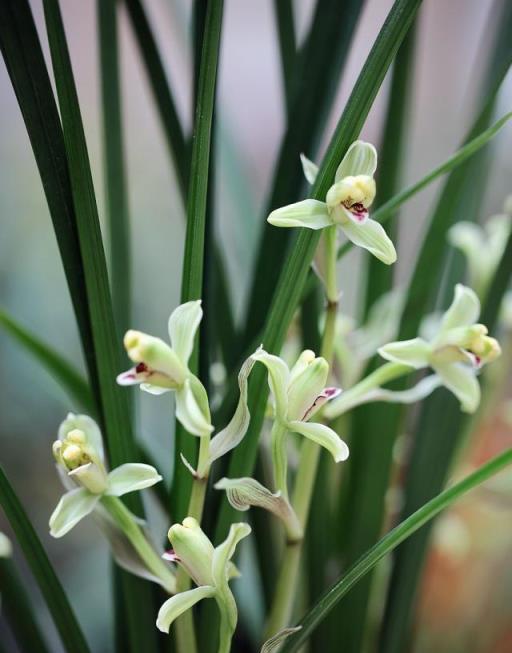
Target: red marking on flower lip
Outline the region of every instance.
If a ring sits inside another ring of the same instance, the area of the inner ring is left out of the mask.
[[[313,403],[310,407],[305,413],[301,421],[307,421],[311,416],[315,412],[328,401],[336,397],[341,393],[341,389],[336,387],[327,387],[319,394]]]
[[[139,374],[144,373],[148,371],[148,368],[146,364],[142,362],[141,362],[136,366],[135,370],[137,374]]]
[[[163,559],[172,562],[179,562],[180,560],[179,556],[175,553],[173,549],[164,552],[162,556]]]
[[[368,214],[367,210],[365,208],[362,203],[357,203],[349,207],[350,212],[352,213],[357,220],[361,222],[365,220]]]

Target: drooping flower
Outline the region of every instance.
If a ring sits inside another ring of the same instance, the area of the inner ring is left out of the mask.
[[[119,497],[128,493],[150,487],[162,480],[156,469],[149,465],[138,463],[126,463],[108,473],[105,464],[103,445],[100,429],[93,419],[85,415],[75,415],[70,413],[60,426],[57,440],[53,443],[53,451],[59,471],[68,490],[62,497],[50,518],[50,534],[56,538],[62,537],[80,521],[98,507],[102,496]]]
[[[195,336],[202,317],[201,301],[197,300],[188,302],[177,307],[170,316],[168,327],[171,346],[160,339],[135,330],[130,330],[125,334],[124,343],[128,355],[135,364],[133,368],[119,375],[116,381],[121,385],[140,385],[141,389],[153,394],[160,394],[173,390],[176,396],[176,417],[190,434],[202,437],[210,434],[213,430],[207,394],[201,382],[190,370],[188,365],[193,349]]]
[[[365,249],[387,265],[396,262],[396,252],[393,244],[380,224],[369,218],[369,209],[375,199],[376,189],[374,175],[377,165],[377,153],[374,146],[362,141],[355,141],[348,149],[336,172],[334,182],[328,191],[324,202],[312,199],[308,199],[274,210],[267,219],[270,224],[279,227],[302,227],[317,230],[337,225],[348,239],[356,245]],[[318,168],[310,161],[302,156],[303,168],[308,181],[313,184]]]
[[[317,356],[310,350],[303,351],[291,371],[282,359],[261,349],[253,354],[253,359],[262,363],[267,367],[269,384],[274,402],[274,421],[287,431],[302,435],[327,449],[331,454],[336,462],[345,460],[349,454],[347,445],[334,431],[325,425],[309,421],[325,403],[339,394],[340,389],[332,387],[325,387],[329,370],[328,362],[323,358]]]
[[[480,401],[480,388],[477,378],[477,373],[483,365],[496,359],[500,354],[500,345],[494,338],[487,336],[488,330],[484,325],[476,323],[480,313],[480,303],[474,291],[467,287],[457,283],[453,302],[443,316],[437,334],[429,341],[419,337],[411,340],[390,343],[380,348],[379,352],[385,359],[417,369],[431,367],[442,384],[460,400],[462,410],[470,413],[476,410]]]
[[[233,524],[225,541],[215,548],[194,518],[188,517],[180,524],[174,524],[169,531],[169,539],[173,548],[165,557],[169,560],[180,564],[198,587],[177,594],[166,601],[160,608],[156,624],[160,631],[168,633],[173,621],[203,598],[215,598],[221,617],[220,624],[219,653],[229,653],[232,636],[235,630],[238,617],[237,606],[229,585],[229,580],[239,574],[231,561],[238,542],[251,533],[251,527],[244,523]]]

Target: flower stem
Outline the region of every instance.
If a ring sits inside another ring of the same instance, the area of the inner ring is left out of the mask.
[[[277,583],[276,590],[266,630],[266,638],[269,638],[288,625],[290,619],[296,592],[302,549],[303,538],[286,542],[283,561]],[[299,465],[296,477],[292,499],[292,505],[295,511],[303,531],[306,527],[320,455],[320,446],[309,439],[304,439],[301,448]],[[330,363],[332,358],[336,323],[337,301],[329,301],[326,310],[326,318],[322,340],[321,355]],[[337,296],[334,286],[330,284],[331,296]]]
[[[103,496],[101,502],[119,528],[121,529],[128,539],[145,564],[148,570],[161,581],[165,589],[171,594],[176,591],[176,578],[172,572],[155,550],[145,535],[141,528],[134,519],[132,514],[118,497],[108,496]]]
[[[271,435],[272,447],[272,459],[274,472],[275,476],[274,481],[274,490],[280,492],[284,499],[288,499],[287,479],[287,462],[286,439],[287,430],[286,426],[278,421],[275,421],[273,426]]]
[[[187,514],[190,517],[194,517],[200,524],[202,517],[210,467],[209,462],[209,456],[210,436],[200,437],[200,443],[197,467],[197,473],[194,477]],[[188,610],[176,620],[175,628],[177,649],[179,653],[197,653],[197,643],[192,610]],[[179,566],[176,580],[177,592],[187,591],[190,587],[190,579],[184,569]]]

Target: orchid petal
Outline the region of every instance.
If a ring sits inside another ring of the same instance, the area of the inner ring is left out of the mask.
[[[395,247],[383,228],[377,221],[371,219],[367,219],[362,222],[358,222],[350,218],[340,226],[347,238],[356,245],[367,250],[382,262],[389,265],[395,262],[397,258]],[[346,214],[350,214],[350,211],[344,209]]]
[[[455,289],[454,298],[451,305],[444,314],[441,324],[441,331],[444,332],[452,328],[468,326],[474,324],[478,319],[480,312],[480,302],[476,294],[472,289],[461,284],[456,284]]]
[[[212,598],[215,594],[215,589],[210,586],[202,586],[179,593],[165,601],[159,611],[156,623],[157,628],[162,632],[169,633],[170,627],[175,620],[177,618],[201,600],[207,598]]]
[[[262,363],[267,367],[268,373],[268,382],[275,401],[276,413],[281,419],[285,419],[288,409],[288,402],[287,391],[289,382],[290,374],[289,370],[285,362],[277,356],[268,353],[262,349],[258,349],[252,356],[253,359]]]
[[[304,175],[309,184],[313,185],[315,183],[319,168],[316,164],[309,159],[301,152],[300,158]]]
[[[358,140],[351,144],[337,169],[335,176],[335,183],[348,176],[366,175],[373,176],[377,167],[377,152],[375,148],[372,144]]]
[[[213,429],[210,420],[207,396],[203,386],[196,377],[189,377],[184,383],[176,392],[176,417],[190,434],[202,437],[210,434]]]
[[[446,388],[452,392],[461,403],[461,411],[469,413],[474,413],[479,406],[481,393],[479,384],[474,371],[471,367],[463,363],[448,363],[434,365],[434,370],[438,374]]]
[[[127,463],[118,467],[109,473],[108,478],[108,489],[106,494],[113,496],[121,496],[128,493],[150,487],[161,481],[162,477],[155,468],[149,465],[140,463]]]
[[[312,199],[308,199],[282,207],[271,212],[267,219],[270,224],[277,227],[302,227],[316,230],[331,226],[333,222],[329,214],[325,203]]]
[[[318,357],[309,362],[302,371],[295,375],[288,387],[288,418],[292,420],[296,419],[301,420],[305,419],[306,414],[310,412],[312,406],[324,389],[329,371],[329,366],[327,362],[324,358]]]
[[[203,313],[200,300],[186,302],[179,306],[171,313],[168,325],[169,335],[172,347],[178,357],[184,365],[187,365],[193,349],[195,336],[202,318]]]
[[[170,388],[166,388],[148,383],[140,383],[140,389],[145,392],[152,395],[157,396],[170,392],[171,390]]]
[[[346,444],[331,428],[319,423],[313,423],[298,421],[293,421],[286,424],[291,431],[297,433],[313,441],[327,449],[331,454],[336,462],[340,462],[346,460],[349,455],[349,450]]]
[[[416,369],[420,369],[429,365],[429,359],[431,352],[431,348],[429,344],[421,338],[415,338],[410,340],[392,342],[383,346],[378,349],[378,353],[387,360],[409,366]]]
[[[49,521],[50,533],[53,537],[58,538],[62,537],[68,532],[82,519],[92,512],[100,499],[100,495],[93,494],[84,488],[78,488],[63,495],[51,516]]]

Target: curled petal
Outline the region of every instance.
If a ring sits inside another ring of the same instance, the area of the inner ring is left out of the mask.
[[[296,632],[301,630],[302,626],[296,626],[283,629],[276,634],[265,642],[260,650],[260,653],[276,653],[283,643],[285,639]]]
[[[349,219],[340,226],[348,239],[356,245],[365,249],[385,264],[391,264],[395,262],[397,258],[395,247],[383,228],[379,223],[374,220],[369,219],[359,222]],[[350,214],[351,211],[345,210],[346,214]]]
[[[58,538],[62,537],[68,532],[82,519],[91,513],[99,502],[100,495],[93,494],[84,488],[78,488],[63,495],[51,516],[49,521],[50,533],[53,537]]]
[[[284,361],[277,356],[268,353],[260,348],[252,356],[253,359],[262,363],[266,366],[268,373],[269,385],[275,401],[276,411],[276,415],[285,420],[288,409],[288,400],[287,393],[290,375],[289,369]]]
[[[323,424],[315,423],[308,423],[300,421],[292,421],[287,424],[290,431],[297,433],[313,441],[327,449],[331,454],[336,462],[345,461],[349,455],[349,449],[345,442],[331,429]]]
[[[172,347],[178,357],[184,365],[187,365],[193,349],[195,336],[203,315],[200,300],[187,302],[177,307],[170,316],[168,325],[169,335]]]
[[[283,521],[286,527],[289,538],[299,538],[302,533],[299,521],[289,502],[279,493],[273,493],[256,480],[248,477],[233,479],[223,478],[214,485],[215,489],[221,490],[225,490],[229,503],[237,510],[244,511],[248,510],[250,506],[259,507],[269,511]]]
[[[420,369],[429,365],[429,360],[431,352],[431,348],[429,344],[421,338],[415,338],[410,340],[393,342],[385,345],[378,349],[378,353],[387,360],[409,366],[416,369]]]
[[[442,332],[458,327],[468,326],[474,324],[478,319],[480,312],[480,302],[476,294],[472,289],[461,284],[457,284],[455,287],[454,299],[442,318],[441,327]]]
[[[335,183],[348,176],[364,175],[373,176],[377,167],[377,152],[375,148],[372,144],[358,140],[351,144],[337,169],[335,176]]]
[[[301,152],[300,157],[304,175],[309,184],[313,185],[315,183],[316,179],[319,169],[317,165],[309,159]]]
[[[271,224],[278,227],[302,227],[316,230],[331,226],[333,222],[327,210],[326,204],[316,200],[308,199],[273,210],[266,220]]]
[[[250,414],[247,402],[247,394],[248,378],[255,362],[254,356],[251,356],[245,361],[240,370],[238,377],[240,396],[238,404],[234,414],[229,424],[214,437],[210,443],[209,453],[210,463],[219,458],[237,446],[244,437],[248,427],[250,419]]]
[[[215,596],[215,589],[210,586],[202,586],[183,592],[179,593],[165,601],[161,607],[158,614],[156,625],[161,632],[168,633],[171,625],[179,616],[192,607],[201,600],[205,598],[209,598]]]
[[[458,363],[448,363],[434,365],[434,369],[441,379],[445,387],[453,393],[461,403],[461,411],[469,413],[474,413],[478,407],[480,400],[480,387],[474,371],[469,365]]]
[[[184,383],[176,392],[176,417],[190,434],[202,437],[211,433],[213,429],[210,420],[208,401],[204,388],[200,382],[196,377],[189,377]]]
[[[149,465],[140,463],[128,463],[120,466],[109,473],[108,478],[108,489],[106,494],[113,496],[121,496],[130,492],[141,490],[152,486],[161,481],[162,477],[155,468]]]

